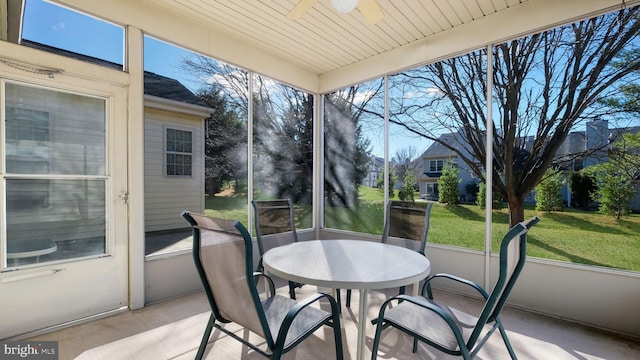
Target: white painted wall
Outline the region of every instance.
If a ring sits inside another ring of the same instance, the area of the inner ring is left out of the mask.
[[[511,294],[507,305],[616,332],[633,337],[640,338],[640,311],[638,311],[638,300],[640,296],[640,273],[533,258],[528,258],[522,273]],[[484,253],[477,251],[429,244],[427,252],[431,263],[433,273],[443,272],[455,274],[482,284],[484,276]],[[498,257],[494,254],[491,261],[492,281],[497,277],[498,267]],[[449,290],[476,295],[458,286]]]

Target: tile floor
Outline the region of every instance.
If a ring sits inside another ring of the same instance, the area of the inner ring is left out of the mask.
[[[34,337],[29,340],[53,340],[59,342],[60,359],[156,360],[169,359],[193,359],[209,315],[208,306],[204,293],[195,293],[148,306],[142,309],[127,312]],[[520,359],[574,359],[585,360],[598,359],[617,360],[640,359],[640,340],[627,338],[595,329],[506,307],[501,317],[513,345]],[[411,353],[411,339],[390,328],[383,333],[378,359],[454,359],[422,344],[416,354]],[[330,359],[335,357],[331,329],[325,328],[319,330],[295,349],[285,355],[283,359]],[[205,355],[205,359],[263,359],[263,357],[218,331],[214,331]],[[354,290],[351,308],[343,308],[343,337],[346,359],[355,359],[356,329],[358,294]],[[499,335],[496,331],[475,359],[508,359],[508,354]],[[470,311],[478,311],[482,306],[480,301],[445,292],[440,292],[436,295]],[[386,292],[370,292],[368,318],[375,318],[381,302],[394,292],[390,290]],[[366,343],[368,360],[375,329],[372,325],[368,324]],[[260,341],[256,336],[236,326],[230,326],[238,335]],[[307,285],[298,290],[298,299],[319,289]],[[284,286],[277,290],[285,296],[288,289]]]

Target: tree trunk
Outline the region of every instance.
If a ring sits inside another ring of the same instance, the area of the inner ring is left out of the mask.
[[[524,198],[519,198],[515,199],[509,199],[508,203],[509,205],[509,216],[510,218],[509,223],[509,227],[513,227],[518,223],[524,220]]]

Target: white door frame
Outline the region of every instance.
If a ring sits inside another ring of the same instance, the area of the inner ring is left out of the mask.
[[[67,72],[51,75],[24,71],[0,62],[0,77],[25,84],[45,87],[53,90],[75,92],[82,95],[94,96],[106,99],[107,127],[107,188],[106,192],[107,210],[107,246],[109,255],[86,259],[81,261],[58,261],[35,266],[28,266],[21,270],[0,272],[0,287],[4,287],[0,301],[2,311],[3,327],[0,338],[9,337],[119,309],[125,309],[129,306],[131,273],[130,264],[135,264],[137,260],[131,260],[129,234],[133,228],[128,216],[129,202],[119,198],[120,193],[130,193],[128,173],[132,164],[127,149],[130,143],[142,143],[129,136],[129,115],[130,105],[127,94],[128,74],[69,59],[60,62],[60,57],[12,44],[6,44],[17,64],[28,64],[29,59],[39,58],[39,63],[53,62],[73,66],[73,73]],[[90,275],[95,274],[96,267],[112,272],[117,280],[102,287],[98,285],[101,280],[93,281]],[[19,309],[15,309],[21,304],[31,307],[30,312],[34,314],[30,320]],[[4,295],[19,292],[18,300],[4,303],[17,297]],[[105,299],[103,303],[93,301],[100,297]],[[32,310],[34,305],[42,307],[36,311]],[[9,55],[2,49],[0,55]],[[137,261],[143,264],[144,257]],[[144,273],[136,276],[144,278]],[[0,254],[6,249],[0,249]],[[13,322],[6,320],[14,318]],[[84,287],[82,291],[75,291]]]

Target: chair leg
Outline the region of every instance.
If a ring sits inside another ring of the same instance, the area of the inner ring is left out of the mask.
[[[399,288],[399,295],[404,295],[406,291],[406,287],[404,286],[403,286]],[[404,300],[399,300],[398,303],[400,303]]]
[[[296,286],[295,285],[292,281],[289,281],[289,294],[291,299],[296,300],[295,289]]]
[[[346,307],[350,307],[351,301],[351,289],[347,289],[347,296],[346,303]]]
[[[512,360],[517,360],[517,357],[511,344],[508,338],[505,330],[499,318],[496,318],[496,323],[498,324],[498,328],[500,332],[504,342],[507,348]]]
[[[371,360],[376,360],[377,358],[377,354],[381,336],[381,333],[384,327],[381,323],[382,321],[379,322],[377,321],[376,328],[376,330],[373,343],[372,346],[372,355]],[[381,319],[381,317],[379,317],[377,320]]]
[[[206,328],[200,343],[195,359],[198,360],[202,359],[205,350],[207,346],[208,342],[215,320],[214,314],[212,313],[207,324]]]
[[[336,360],[343,360],[344,356],[343,353],[342,332],[341,334],[342,328],[340,321],[340,315],[335,315],[336,308],[332,305],[332,311],[333,317],[332,324],[334,333],[334,337],[336,356]],[[338,303],[336,307],[342,306]],[[338,308],[338,313],[340,309]]]

